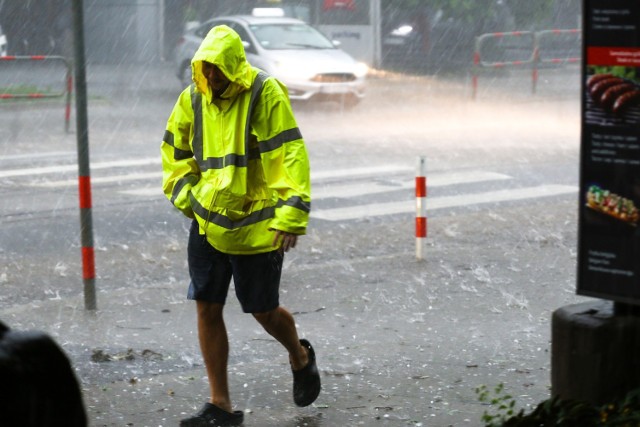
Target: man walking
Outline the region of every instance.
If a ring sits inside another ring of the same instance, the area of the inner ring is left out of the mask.
[[[294,401],[299,406],[308,406],[318,397],[321,387],[314,349],[307,340],[299,339],[292,315],[279,304],[279,286],[284,253],[296,246],[298,236],[305,234],[310,208],[310,182],[307,152],[291,108],[286,89],[279,81],[248,64],[240,36],[227,26],[216,26],[208,33],[192,60],[193,84],[182,92],[169,118],[161,147],[163,170],[163,190],[168,199],[186,216],[193,219],[188,242],[188,259],[190,279],[188,298],[196,301],[199,340],[210,386],[210,399],[196,415],[181,421],[182,427],[240,425],[244,419],[242,411],[233,411],[228,387],[227,366],[229,347],[223,312],[231,277],[234,282],[236,295],[244,312],[252,314],[268,333],[284,346],[288,353],[294,380],[293,389]]]

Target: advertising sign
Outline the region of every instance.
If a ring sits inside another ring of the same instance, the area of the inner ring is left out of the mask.
[[[640,2],[624,0],[583,0],[584,25],[582,75],[582,126],[579,211],[579,241],[577,294],[640,305],[640,46]]]

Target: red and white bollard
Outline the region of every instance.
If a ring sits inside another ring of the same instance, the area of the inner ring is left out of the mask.
[[[427,194],[426,179],[426,160],[424,156],[419,156],[417,165],[416,188],[416,240],[416,258],[420,260],[424,259],[423,251],[425,242],[427,235],[426,199]]]

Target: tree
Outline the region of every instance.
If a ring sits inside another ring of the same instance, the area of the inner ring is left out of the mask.
[[[505,2],[510,9],[515,21],[517,27],[522,30],[533,29],[541,29],[549,24],[553,16],[554,1],[550,0],[539,0],[535,1],[525,0],[505,0]]]
[[[477,28],[483,28],[487,22],[495,22],[503,19],[503,10],[508,9],[516,26],[520,29],[527,29],[539,26],[543,22],[550,20],[553,10],[554,0],[442,0],[386,0],[385,8],[404,10],[416,10],[422,8],[428,8],[434,11],[441,10],[443,15],[458,19]]]

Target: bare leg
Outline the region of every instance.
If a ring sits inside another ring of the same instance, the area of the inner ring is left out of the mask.
[[[285,347],[289,353],[292,369],[299,370],[305,367],[308,362],[308,354],[306,349],[300,344],[293,316],[283,307],[279,307],[274,310],[262,313],[254,313],[253,315],[266,331]]]
[[[229,348],[227,332],[223,317],[223,305],[219,304],[200,301],[196,301],[197,306],[198,328],[198,333],[201,350],[205,364],[210,387],[210,402],[222,409],[228,412],[232,412],[232,408],[229,394],[227,368]]]

